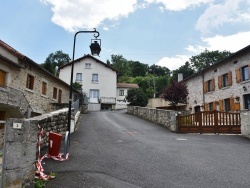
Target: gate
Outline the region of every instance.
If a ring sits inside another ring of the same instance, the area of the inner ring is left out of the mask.
[[[178,127],[177,131],[179,132],[177,133],[221,133],[240,134],[241,132],[240,125],[240,113],[222,112],[215,110],[213,111],[205,111],[183,116],[179,115],[177,117]]]

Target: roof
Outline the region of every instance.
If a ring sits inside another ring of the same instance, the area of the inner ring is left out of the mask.
[[[0,46],[1,46],[11,53],[12,54],[22,59],[22,58],[26,57],[25,56],[10,46],[1,40],[0,41]]]
[[[205,72],[210,69],[220,65],[229,61],[229,60],[233,60],[238,56],[242,54],[244,54],[250,50],[250,45],[247,46],[232,54],[224,59],[221,60],[206,68],[191,76],[186,78],[186,79],[181,80],[184,81],[184,82],[190,79],[199,75],[204,72]]]
[[[124,83],[117,83],[117,87],[120,88],[139,88],[138,84],[134,84]]]
[[[1,40],[0,41],[0,46],[7,50],[8,52],[25,61],[33,65],[39,69],[44,73],[51,76],[52,77],[61,83],[69,87],[70,87],[67,83],[57,77],[45,69],[39,64],[36,63],[32,60],[26,56],[22,54],[7,44]],[[22,66],[12,61],[5,57],[0,54],[0,58],[1,58],[5,60],[9,63],[17,65],[17,67],[22,68]],[[74,89],[75,92],[79,92],[78,91]]]
[[[101,64],[108,68],[112,69],[113,71],[118,72],[118,71],[109,65],[103,62],[89,54],[88,54],[86,55],[85,55],[82,57],[75,60],[74,59],[74,63],[80,62],[82,60],[88,58],[90,58],[96,61],[96,62]],[[72,61],[59,67],[59,69],[63,68],[72,64]]]

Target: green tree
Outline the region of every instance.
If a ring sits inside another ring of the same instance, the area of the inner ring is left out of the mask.
[[[79,82],[75,82],[72,84],[72,88],[73,88],[80,92],[82,91],[82,84],[78,83]]]
[[[128,90],[128,94],[127,94],[126,98],[130,103],[130,105],[137,106],[145,107],[147,105],[148,101],[148,99],[146,95],[142,90],[143,89],[137,88],[136,89],[132,89]]]
[[[141,63],[138,61],[130,61],[128,62],[129,64],[131,75],[132,77],[143,76],[145,76],[148,71],[148,65],[146,64]]]
[[[197,72],[214,64],[223,59],[224,59],[230,55],[231,55],[231,52],[227,51],[223,51],[221,52],[217,50],[218,51],[211,51],[205,50],[205,51],[196,56],[192,56],[190,59],[190,63],[194,70],[198,71]]]
[[[121,55],[111,55],[111,64],[112,62],[111,66],[117,70],[118,70],[119,74],[118,72],[118,77],[125,76],[129,76],[130,74],[130,68],[127,60]]]
[[[70,58],[68,54],[64,53],[60,50],[54,53],[50,53],[48,57],[46,58],[45,62],[40,65],[48,71],[55,75],[57,75],[56,72],[56,67],[59,67],[70,61]]]
[[[154,65],[152,65],[149,67],[148,72],[155,75],[156,76],[170,76],[170,70],[166,67],[164,67],[153,64]]]
[[[187,61],[186,63],[177,69],[172,71],[173,75],[172,73],[172,80],[177,81],[178,81],[178,74],[181,73],[183,74],[183,77],[184,79],[194,74],[195,72],[195,71],[191,66],[189,62]]]
[[[169,101],[172,106],[176,107],[178,105],[176,104],[182,103],[186,104],[187,102],[188,90],[186,85],[182,82],[175,82],[173,81],[171,85],[167,88],[164,88],[162,93],[162,97],[167,101]]]

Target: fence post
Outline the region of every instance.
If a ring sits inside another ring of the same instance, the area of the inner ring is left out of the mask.
[[[197,112],[198,120],[199,124],[199,128],[200,134],[204,133],[202,131],[202,113],[204,112]]]
[[[218,111],[216,110],[214,110],[214,132],[217,133],[218,133],[219,129],[218,131]]]

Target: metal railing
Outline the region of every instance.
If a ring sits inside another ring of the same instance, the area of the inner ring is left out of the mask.
[[[79,110],[79,98],[78,100],[74,102],[71,106],[72,109],[73,107],[75,115]]]
[[[116,104],[116,98],[112,97],[100,97],[100,103],[107,104]]]

